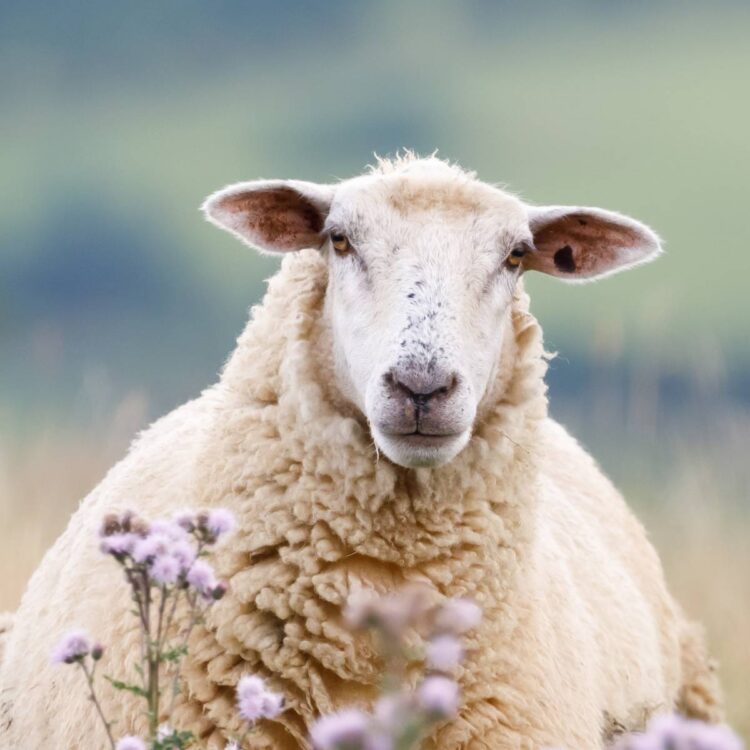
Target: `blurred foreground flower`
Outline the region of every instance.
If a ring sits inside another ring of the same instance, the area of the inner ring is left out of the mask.
[[[482,613],[477,605],[465,599],[450,599],[440,604],[434,604],[434,592],[424,586],[412,586],[384,596],[368,591],[359,591],[350,598],[344,617],[351,627],[374,630],[379,639],[386,666],[383,694],[376,703],[373,714],[352,708],[322,717],[310,730],[311,741],[317,750],[412,750],[436,723],[455,717],[459,707],[459,686],[449,675],[462,663],[465,652],[459,636],[479,625]],[[423,655],[427,673],[413,691],[406,683],[407,665],[415,659],[410,646],[412,633],[417,633],[426,643]]]
[[[111,722],[105,717],[95,691],[95,670],[103,652],[103,646],[93,645],[88,635],[80,630],[71,631],[61,639],[51,654],[52,662],[79,665],[85,675],[91,699],[102,721],[112,750],[178,750],[195,744],[191,731],[179,731],[162,722],[172,710],[175,696],[179,693],[179,668],[187,649],[188,639],[195,625],[201,621],[208,607],[223,596],[228,588],[217,577],[211,565],[204,559],[220,539],[234,528],[234,517],[224,508],[200,513],[182,512],[174,518],[147,522],[130,511],[106,516],[99,531],[101,551],[115,560],[122,568],[138,618],[141,638],[140,661],[136,666],[137,676],[126,681],[105,676],[114,688],[137,696],[145,701],[148,720],[148,740],[130,735],[114,741]],[[281,710],[281,697],[263,691],[258,716]],[[168,709],[164,705],[165,683],[169,684],[171,700]]]
[[[623,735],[613,746],[613,750],[743,750],[744,745],[741,739],[726,725],[713,725],[672,714],[657,716],[651,720],[645,732]]]

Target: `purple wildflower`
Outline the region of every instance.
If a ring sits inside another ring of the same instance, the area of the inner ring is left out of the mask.
[[[651,720],[645,732],[626,735],[615,746],[621,750],[742,750],[743,744],[740,738],[727,726],[710,724],[673,715],[661,715]]]
[[[353,592],[349,597],[344,615],[349,625],[360,628],[371,627],[381,628],[393,636],[401,636],[408,627],[413,626],[423,619],[430,606],[426,587],[415,585],[405,588],[393,594],[381,596],[374,591],[364,589]]]
[[[89,636],[85,631],[76,629],[69,632],[62,637],[53,650],[50,658],[52,663],[64,663],[69,664],[80,660],[91,652],[91,642]]]
[[[267,690],[264,681],[255,675],[249,675],[241,678],[237,688],[237,698],[239,713],[247,722],[254,722],[261,718],[273,718],[283,710],[283,696]]]
[[[398,725],[401,721],[405,706],[408,706],[408,697],[401,693],[396,694],[393,693],[384,695],[377,700],[374,710],[374,715],[378,723],[385,727],[392,727]]]
[[[427,644],[426,653],[426,659],[429,667],[432,669],[445,672],[455,669],[461,662],[464,656],[464,650],[462,644],[455,636],[448,634],[442,634],[435,637]]]
[[[183,571],[187,571],[196,559],[196,551],[193,545],[185,539],[181,540],[176,540],[171,547],[170,553],[175,559],[183,570]]]
[[[170,545],[170,541],[167,537],[160,533],[151,533],[144,538],[138,540],[134,547],[132,554],[134,560],[139,563],[151,562],[157,555],[163,555],[168,553]]]
[[[213,591],[218,585],[213,568],[209,564],[202,560],[196,560],[189,569],[187,575],[187,580],[189,584],[205,597],[211,597]]]
[[[185,538],[186,532],[176,521],[167,519],[159,519],[152,522],[150,528],[150,535],[164,537],[165,539],[174,541]]]
[[[349,750],[365,750],[370,720],[366,714],[356,709],[347,709],[339,712],[322,717],[312,726],[310,736],[314,746],[318,750],[336,750],[341,747],[345,747]]]
[[[462,598],[454,598],[446,600],[437,612],[435,624],[437,630],[441,632],[451,632],[460,635],[479,626],[482,616],[481,608],[471,600]]]
[[[186,532],[192,532],[195,527],[195,514],[188,510],[182,510],[174,515],[173,519],[176,524]]]
[[[147,750],[146,745],[142,739],[136,736],[130,735],[120,739],[117,743],[116,750]]]
[[[234,529],[236,521],[234,516],[229,510],[222,508],[217,508],[208,512],[205,525],[207,529],[213,537],[218,538]]]
[[[436,675],[427,677],[418,688],[417,695],[420,705],[425,712],[434,718],[448,718],[456,714],[458,707],[458,686],[455,681],[443,676]]]
[[[237,691],[240,698],[250,695],[261,695],[266,689],[265,683],[262,678],[261,678],[256,675],[246,675],[241,678],[238,684]]]
[[[139,538],[136,534],[129,533],[115,533],[104,537],[100,544],[100,548],[103,553],[112,555],[119,557],[132,554],[134,548]]]
[[[283,710],[284,700],[283,696],[281,694],[268,691],[263,694],[262,707],[263,716],[270,718],[277,716]]]
[[[175,557],[167,555],[158,555],[153,561],[149,567],[149,573],[151,578],[157,583],[161,585],[170,585],[176,582],[180,573],[180,565]]]

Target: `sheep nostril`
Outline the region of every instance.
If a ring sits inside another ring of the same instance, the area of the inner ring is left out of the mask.
[[[410,398],[418,407],[425,407],[431,400],[450,395],[456,388],[459,382],[459,375],[454,372],[439,372],[432,374],[428,374],[423,371],[409,370],[402,371],[390,370],[383,376],[384,383],[391,394]]]

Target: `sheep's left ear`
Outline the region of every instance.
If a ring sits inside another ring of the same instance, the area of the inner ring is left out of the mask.
[[[523,257],[523,268],[539,271],[570,280],[582,280],[598,278],[654,259],[661,251],[660,239],[649,227],[627,216],[597,208],[552,206],[548,207],[528,207],[530,228],[533,235],[535,249]]]
[[[209,196],[201,207],[210,222],[230,232],[247,244],[266,252],[281,253],[303,249],[320,247],[323,241],[322,230],[332,201],[335,187],[296,180],[259,180],[231,185]]]

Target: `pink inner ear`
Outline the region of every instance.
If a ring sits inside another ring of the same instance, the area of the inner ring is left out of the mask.
[[[636,229],[604,219],[588,213],[574,212],[556,219],[540,228],[534,235],[534,242],[539,254],[529,267],[558,275],[575,275],[584,277],[597,274],[619,265],[620,254],[623,250],[636,249],[643,244],[643,238]]]
[[[236,229],[251,241],[276,250],[296,250],[306,247],[316,247],[319,243],[324,220],[320,212],[311,201],[292,188],[279,187],[260,190],[254,190],[229,196],[222,201],[222,209],[233,215]]]

